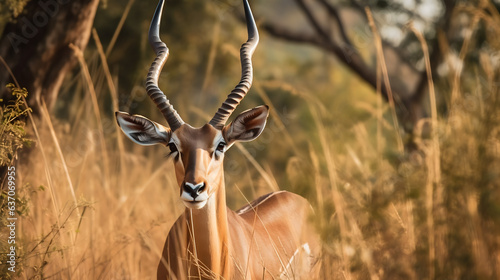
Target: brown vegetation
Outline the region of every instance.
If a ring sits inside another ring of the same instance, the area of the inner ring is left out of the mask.
[[[455,63],[446,39],[442,38],[441,47],[447,51],[447,72],[438,79],[426,78],[431,95],[427,100],[431,118],[420,119],[412,136],[416,148],[409,153],[399,143],[409,141],[394,125],[393,108],[333,61],[314,50],[306,49],[308,61],[291,60],[280,55],[284,49],[293,47],[264,38],[255,56],[256,77],[254,87],[242,107],[249,108],[261,102],[256,95],[271,107],[271,115],[267,128],[256,142],[235,146],[226,158],[226,179],[228,202],[233,210],[259,195],[282,188],[308,197],[317,213],[310,225],[321,233],[323,244],[323,279],[498,279],[500,275],[500,94],[500,64],[488,52],[477,52],[471,46],[478,30],[494,51],[500,49],[500,16],[487,6],[461,6],[459,11],[470,18],[469,34],[460,46],[459,65]],[[119,132],[112,115],[112,104],[130,104],[144,99],[150,115],[162,119],[140,89],[126,102],[119,102],[118,96],[108,92],[116,76],[105,69],[97,59],[79,59],[82,72],[63,88],[62,97],[72,94],[63,117],[58,117],[43,108],[39,119],[29,123],[36,146],[29,156],[18,158],[18,195],[29,209],[22,213],[18,234],[20,279],[153,279],[168,229],[183,210],[171,164],[162,154],[168,153],[160,147],[142,147],[128,142]],[[213,111],[211,101],[200,110],[201,101],[190,102],[201,94],[183,92],[187,98],[178,94],[171,98],[189,118],[209,119],[203,112]],[[214,43],[213,55],[235,63],[225,71],[237,69],[237,43]],[[223,91],[232,86],[213,82],[219,78],[208,65],[204,72],[204,88],[211,94],[214,88]],[[191,79],[176,79],[182,85],[173,85],[177,74],[165,75],[164,85],[170,89],[189,88]],[[425,42],[421,40],[426,69],[430,70]],[[106,58],[101,47],[86,56]],[[220,42],[220,26],[214,24],[214,42]],[[281,63],[294,66],[295,72],[283,72]],[[383,79],[383,64],[379,53],[377,66]],[[4,249],[5,238],[2,231],[0,243]],[[331,95],[332,87],[343,93]],[[180,67],[173,62],[164,68]],[[468,58],[481,63],[464,63]]]

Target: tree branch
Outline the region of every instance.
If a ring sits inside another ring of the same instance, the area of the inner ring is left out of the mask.
[[[343,64],[349,68],[372,87],[376,89],[377,80],[375,70],[368,66],[361,56],[360,56],[355,47],[345,42],[340,44],[334,41],[330,35],[325,31],[310,8],[305,4],[304,0],[296,0],[299,7],[304,13],[306,17],[315,30],[317,34],[315,41],[321,44],[316,43],[316,45],[331,53],[339,59]],[[393,91],[400,97],[402,92],[406,92],[401,87],[393,86]],[[388,97],[387,90],[384,82],[382,82],[382,95],[386,101]],[[289,39],[292,32],[285,32]],[[283,36],[279,36],[281,34],[274,34],[282,38],[286,38]],[[344,35],[348,38],[345,32]]]
[[[321,21],[311,3],[304,0],[295,0],[299,9],[304,15],[313,32],[301,31],[296,31],[292,28],[285,26],[281,26],[277,23],[265,22],[261,24],[262,29],[277,38],[299,43],[303,43],[318,47],[331,54],[373,88],[377,87],[377,80],[375,68],[368,65],[351,41],[344,22],[341,17],[340,8],[332,4],[327,0],[313,0],[322,8],[328,12],[328,16],[338,28],[338,36],[334,36],[326,27],[325,23]],[[394,93],[394,97],[399,103],[399,117],[404,123],[412,124],[422,116],[423,108],[420,104],[425,91],[426,84],[426,73],[418,70],[402,52],[399,48],[383,41],[383,48],[391,54],[393,59],[387,66],[391,69],[391,86]],[[438,51],[438,46],[436,41],[435,45],[431,44],[431,58],[434,70],[440,62]],[[451,16],[452,0],[444,0],[446,7],[445,23],[442,28],[446,30],[445,26]],[[387,102],[387,90],[383,80],[382,82],[381,94]],[[360,12],[363,7],[353,0],[350,7]],[[366,21],[366,15],[363,11],[362,18]],[[411,126],[404,126],[410,128]]]
[[[342,21],[339,13],[337,9],[325,0],[316,0],[318,1],[325,7],[328,12],[334,19],[338,27],[341,36],[345,43],[350,46],[354,46],[353,45],[348,36],[346,33],[344,25]]]
[[[316,36],[309,33],[293,31],[280,26],[274,25],[268,22],[264,22],[260,24],[261,28],[265,30],[270,34],[278,38],[298,43],[303,43],[312,44],[312,45],[325,47],[324,41]]]

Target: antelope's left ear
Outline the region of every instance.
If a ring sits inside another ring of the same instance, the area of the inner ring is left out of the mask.
[[[115,114],[118,124],[126,136],[133,141],[141,145],[149,145],[162,144],[167,145],[169,142],[171,134],[171,130],[168,128],[145,117],[138,115],[131,115],[125,112],[118,111]]]
[[[262,105],[245,111],[240,114],[228,125],[223,128],[223,134],[224,138],[228,144],[232,144],[235,141],[251,141],[257,138],[262,132],[265,126],[269,112],[269,107],[266,105]]]

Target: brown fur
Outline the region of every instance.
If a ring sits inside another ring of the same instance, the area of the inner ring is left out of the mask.
[[[305,199],[295,194],[283,191],[269,194],[259,198],[240,211],[235,212],[227,208],[222,161],[212,161],[213,141],[217,134],[214,128],[209,125],[197,129],[184,125],[175,132],[178,139],[182,139],[182,152],[175,165],[179,185],[186,181],[194,183],[205,182],[210,196],[206,206],[200,209],[187,208],[174,224],[169,233],[164,248],[157,275],[158,279],[249,279],[276,279],[281,275],[285,278],[298,279],[303,275],[299,268],[291,267],[285,272],[291,258],[302,245],[307,243],[313,251],[313,255],[318,256],[318,236],[303,229],[308,228],[307,219],[311,213],[311,207]],[[306,267],[307,274],[312,267]]]
[[[175,223],[169,233],[158,270],[158,279],[188,279],[188,276],[199,276],[196,261],[195,250],[199,261],[198,265],[203,279],[272,279],[279,278],[294,252],[304,243],[308,243],[313,251],[313,256],[317,258],[319,254],[318,237],[308,232],[304,232],[303,228],[310,213],[309,205],[304,198],[289,192],[276,192],[258,199],[266,198],[249,210],[239,214],[221,205],[217,211],[215,228],[210,228],[210,222],[206,222],[209,216],[216,214],[208,209],[192,210],[187,209]],[[305,273],[292,269],[283,277],[294,279]],[[195,240],[190,236],[189,232],[194,232]],[[219,240],[214,244],[208,242],[211,240]],[[198,234],[205,235],[205,238],[200,238]],[[191,221],[191,211],[193,217]]]

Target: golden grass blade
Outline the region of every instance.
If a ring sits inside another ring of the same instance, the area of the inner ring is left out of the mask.
[[[148,180],[144,182],[141,186],[137,188],[132,196],[126,196],[120,200],[116,208],[117,213],[123,206],[128,208],[126,217],[130,217],[132,211],[135,211],[135,206],[138,202],[139,198],[143,195],[148,188],[152,186],[154,181],[159,179],[160,175],[163,175],[165,171],[167,166],[171,162],[165,161],[162,165],[158,166],[156,170],[152,175],[148,176]]]
[[[119,109],[118,94],[110,72],[109,67],[107,61],[107,55],[104,54],[103,48],[101,43],[97,32],[94,27],[92,30],[93,37],[96,43],[97,49],[101,59],[102,65],[106,79],[110,91],[111,99],[112,97],[113,112],[117,112]],[[123,169],[127,167],[126,166],[123,157],[125,151],[123,142],[123,138],[120,130],[117,125],[113,127],[115,127],[115,131],[117,142],[120,160],[120,167],[123,173],[127,171]],[[130,0],[129,4],[134,1]]]
[[[376,71],[376,76],[377,78],[376,83],[377,105],[377,111],[376,115],[377,119],[377,137],[376,135],[377,143],[377,152],[378,166],[381,166],[382,160],[383,160],[382,155],[383,144],[382,133],[382,128],[384,120],[383,117],[383,104],[381,84],[381,68],[377,66]]]
[[[427,44],[421,32],[414,28],[413,24],[410,23],[409,27],[412,31],[417,37],[422,47],[422,52],[423,50],[429,89],[429,95],[431,108],[432,128],[432,134],[434,154],[434,176],[435,174],[434,183],[439,185],[441,180],[440,161],[440,150],[438,134],[438,117],[436,101],[436,97],[434,85],[432,76],[429,53]]]
[[[97,49],[101,59],[102,65],[106,79],[110,92],[112,99],[113,112],[114,111],[118,111],[118,94],[111,75],[107,61],[106,56],[104,53],[102,45],[97,32],[95,28],[92,29],[92,34],[97,47]]]
[[[135,0],[129,0],[129,1],[126,6],[119,23],[107,48],[105,53],[105,57],[107,58],[111,52],[121,31],[125,21],[127,18],[133,4],[134,4]]]
[[[19,89],[20,87],[20,86],[16,78],[11,69],[6,62],[2,56],[0,56],[0,61],[4,66],[13,80],[15,84]]]
[[[278,127],[278,130],[284,137],[293,150],[296,155],[300,155],[302,154],[296,145],[288,131],[288,130],[283,122],[280,117],[276,108],[273,103],[260,83],[254,82],[253,85],[259,95],[263,100],[265,104],[267,104],[270,108],[270,113]]]
[[[43,99],[42,100],[41,108],[40,106],[42,116],[46,122],[49,128],[50,133],[57,151],[59,158],[62,164],[70,192],[73,199],[74,204],[78,218],[80,219],[81,215],[78,207],[78,203],[75,192],[69,172],[61,147],[53,126],[50,116],[49,112]],[[74,232],[70,230],[72,240],[72,244],[74,240]]]
[[[240,151],[250,162],[256,169],[266,182],[272,191],[278,191],[280,187],[276,184],[275,180],[273,180],[271,175],[267,172],[264,169],[255,159],[241,143],[235,143],[235,145]]]
[[[104,172],[103,177],[104,187],[110,197],[112,197],[110,190],[109,182],[108,178],[110,178],[109,174],[109,158],[107,152],[106,144],[104,138],[104,132],[97,97],[92,79],[89,72],[87,65],[85,62],[82,51],[76,46],[70,43],[70,47],[74,52],[80,64],[82,70],[82,74],[87,83],[97,123],[99,139],[101,144],[101,150],[103,162],[103,168]]]
[[[434,224],[435,209],[434,205],[442,205],[443,191],[441,185],[440,154],[440,150],[438,134],[438,126],[436,98],[431,69],[428,47],[423,35],[410,22],[409,26],[410,30],[415,34],[421,45],[424,56],[430,97],[432,133],[432,149],[428,152],[431,162],[429,178],[431,179],[426,186],[426,193],[427,197],[426,201],[427,211],[427,221],[429,244],[429,275],[430,279],[434,279],[435,275],[435,267],[434,263],[436,258],[436,246],[437,246],[435,238],[436,234]],[[440,258],[440,266],[443,266],[443,258]],[[445,238],[442,234],[438,234],[439,239]],[[441,214],[439,218],[445,218]],[[434,194],[434,187],[436,190],[436,194]]]
[[[44,163],[44,168],[45,174],[49,188],[50,192],[52,205],[53,205],[54,215],[56,218],[57,224],[60,228],[60,222],[59,217],[60,211],[59,200],[55,191],[54,190],[53,180],[50,173],[49,166],[50,166],[46,152],[35,122],[33,117],[31,113],[29,113],[29,118],[33,128],[33,130],[36,136],[37,142],[40,148],[40,152],[41,152]],[[27,104],[26,100],[24,100],[24,103]]]
[[[198,256],[197,254],[196,237],[195,239],[193,217],[192,209],[189,209],[190,219],[190,227],[187,228],[191,231],[190,232],[191,239],[193,242],[193,248],[194,252],[193,252],[197,269],[198,271],[198,276],[200,280],[201,280],[201,274]]]
[[[217,55],[217,51],[219,43],[220,33],[221,21],[217,20],[214,27],[213,32],[210,48],[207,64],[205,71],[204,79],[202,85],[202,92],[205,92],[208,86],[210,79],[215,63],[215,59]],[[202,95],[200,99],[202,99],[204,95]],[[203,102],[200,103],[203,104]]]
[[[396,135],[396,139],[399,151],[404,153],[404,147],[400,132],[396,111],[395,107],[394,98],[390,84],[387,68],[383,51],[382,42],[379,34],[375,24],[373,18],[371,11],[368,7],[365,7],[365,11],[375,40],[375,44],[377,51],[377,67],[381,67],[382,73],[383,73],[384,83],[387,89],[388,100],[390,107]]]
[[[462,46],[460,50],[459,57],[460,63],[454,67],[455,72],[453,84],[452,88],[451,101],[451,108],[453,108],[458,99],[461,90],[460,86],[460,82],[464,64],[465,58],[469,50],[469,46],[475,30],[477,25],[480,20],[480,9],[478,9],[477,12],[474,12],[474,15],[468,28],[465,29],[465,34]],[[480,3],[481,7],[487,1],[479,1],[483,3],[483,4]]]
[[[331,152],[328,139],[327,140],[326,130],[317,111],[310,107],[310,112],[312,113],[316,126],[327,167],[328,173],[328,177],[331,188],[331,193],[335,211],[338,218],[341,238],[340,244],[342,253],[343,270],[346,274],[346,279],[352,279],[348,262],[348,257],[343,249],[346,245],[345,242],[349,234],[347,226],[345,211],[344,206],[345,205],[343,197],[338,188],[338,177],[334,158]],[[322,193],[322,190],[317,190],[318,193]],[[318,187],[321,185],[315,185]]]
[[[44,100],[42,99],[42,103],[40,109],[42,116],[46,121],[48,126],[58,155],[62,164],[70,192],[73,199],[74,207],[76,214],[78,219],[81,219],[80,209],[78,209],[78,202],[76,198],[75,190],[72,183],[67,164],[60,146],[59,141],[55,132],[54,127],[50,118],[49,112],[46,105]],[[76,239],[76,230],[68,230],[71,242],[74,246]],[[73,255],[75,247],[71,245],[70,250],[71,250],[70,255]],[[46,166],[46,174],[48,175],[51,173],[47,170],[49,165],[47,161]],[[58,228],[61,229],[59,221],[59,213],[57,213]],[[70,260],[66,259],[67,266],[69,267]],[[53,186],[51,188],[51,192],[55,190]],[[50,247],[50,244],[47,248],[47,251]],[[46,252],[45,256],[48,254]]]

